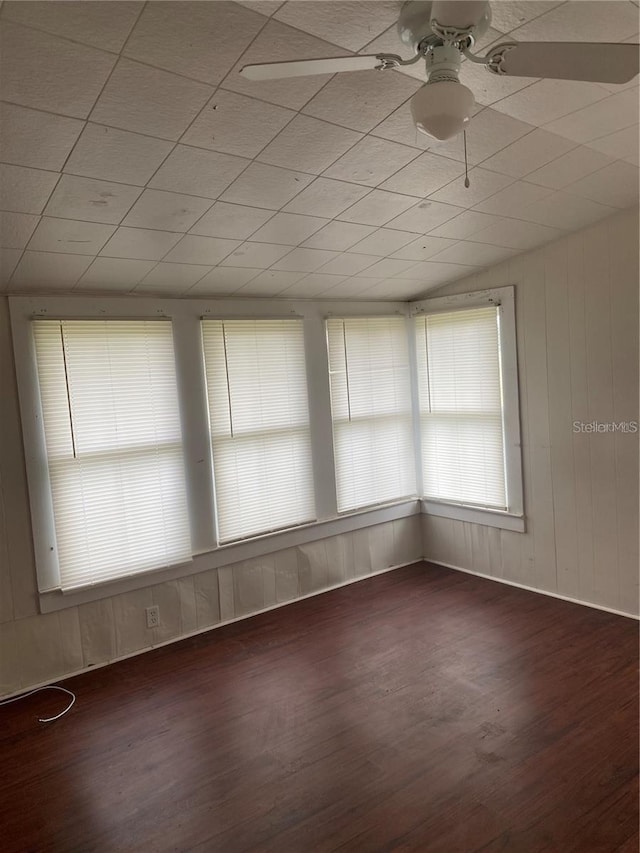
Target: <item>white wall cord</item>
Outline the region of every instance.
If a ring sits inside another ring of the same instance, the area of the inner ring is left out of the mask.
[[[39,722],[47,723],[57,720],[68,712],[75,702],[76,698],[75,694],[65,688],[53,685],[48,685],[37,688],[19,696],[0,701],[0,706],[21,700],[29,696],[44,690],[55,690],[63,692],[67,694],[71,697],[71,700],[65,709],[55,716],[44,718],[38,718]]]

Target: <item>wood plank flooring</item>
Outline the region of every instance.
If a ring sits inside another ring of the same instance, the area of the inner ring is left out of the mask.
[[[630,853],[638,850],[638,625],[633,621],[422,563],[354,584],[63,682],[78,694],[74,709],[55,724],[39,725],[35,718],[63,707],[64,698],[44,693],[0,709],[0,843],[4,853],[167,851],[291,853],[419,851],[423,853]]]

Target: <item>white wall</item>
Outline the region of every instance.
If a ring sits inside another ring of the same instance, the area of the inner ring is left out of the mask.
[[[516,306],[525,507],[528,531],[524,534],[423,515],[423,549],[425,558],[632,614],[638,614],[638,434],[606,433],[574,434],[572,422],[638,421],[638,211],[631,209],[535,251],[520,256],[438,291],[438,295],[512,284],[516,286]]]

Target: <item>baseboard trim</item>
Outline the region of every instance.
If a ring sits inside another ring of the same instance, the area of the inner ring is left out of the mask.
[[[6,699],[17,697],[39,688],[66,681],[72,678],[149,652],[214,630],[230,624],[249,619],[255,616],[281,608],[349,585],[411,565],[423,562],[422,556],[410,561],[358,576],[307,594],[236,617],[194,630],[124,655],[117,656],[106,661],[86,666],[72,672],[61,674],[58,678],[22,687],[15,691],[0,695],[0,702]]]
[[[640,615],[635,614],[587,601],[527,585],[467,569],[445,562],[425,557],[424,562],[430,563],[484,579],[497,582],[527,591],[532,592],[594,609],[600,610],[606,612],[631,619],[636,621],[640,621]]]

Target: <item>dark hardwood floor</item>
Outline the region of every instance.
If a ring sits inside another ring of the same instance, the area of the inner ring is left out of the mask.
[[[636,622],[423,563],[364,581],[63,682],[77,693],[77,704],[57,723],[38,725],[35,717],[64,707],[64,697],[43,693],[1,709],[0,848],[5,852],[170,851],[292,853],[414,851],[429,853],[539,853],[631,853],[638,850],[638,627]]]

